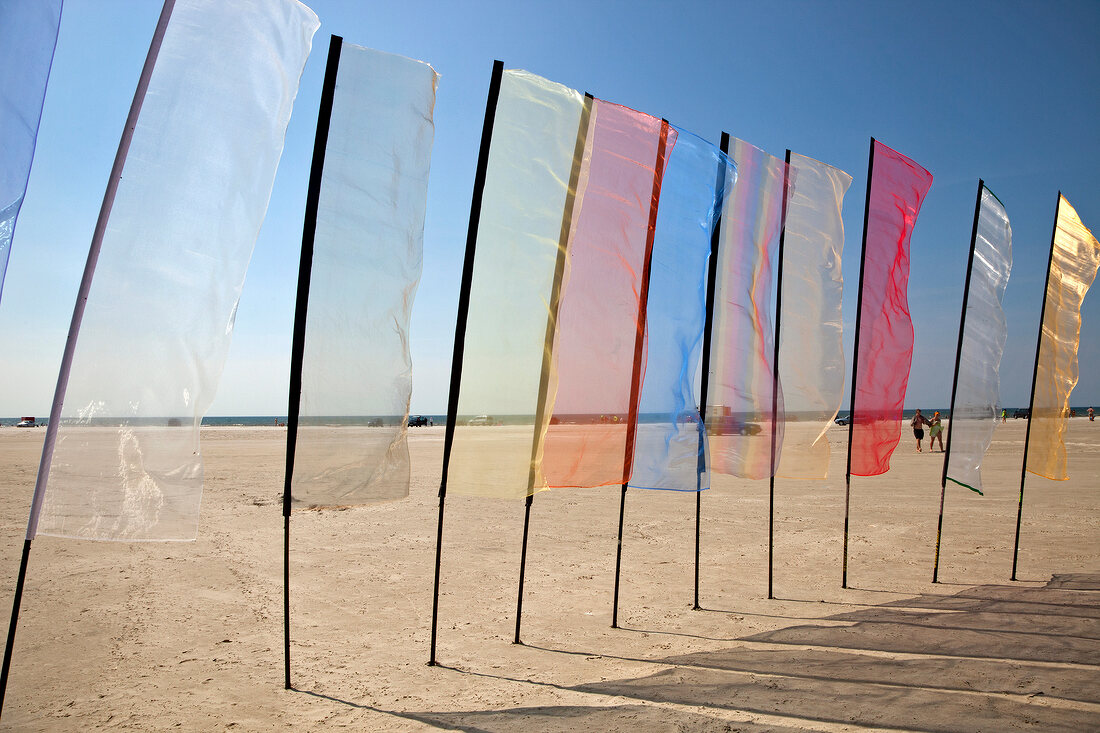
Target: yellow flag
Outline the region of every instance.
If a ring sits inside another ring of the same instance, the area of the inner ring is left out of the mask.
[[[1064,437],[1071,393],[1078,380],[1078,351],[1081,321],[1080,309],[1085,295],[1095,278],[1100,261],[1100,243],[1084,225],[1069,202],[1060,194],[1058,205],[1035,380],[1028,453],[1025,459],[1027,471],[1055,480],[1067,480]]]

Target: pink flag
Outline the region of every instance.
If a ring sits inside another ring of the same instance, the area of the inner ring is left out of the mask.
[[[857,349],[853,387],[850,474],[864,476],[879,475],[889,470],[889,458],[900,440],[903,404],[912,358],[914,335],[907,299],[910,258],[910,238],[923,200],[932,182],[931,174],[908,158],[875,140],[872,147],[871,178],[867,203],[861,285],[861,306],[856,337]]]

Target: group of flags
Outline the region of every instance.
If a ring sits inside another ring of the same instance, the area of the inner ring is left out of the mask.
[[[736,138],[717,146],[667,121],[498,63],[492,78],[460,294],[440,503],[447,493],[525,499],[546,488],[604,486],[693,491],[709,488],[711,471],[744,478],[824,478],[830,461],[826,432],[840,409],[845,369],[841,337],[842,202],[853,178],[837,168],[789,151],[783,160]],[[203,481],[198,427],[217,387],[246,270],[266,210],[300,76],[320,22],[300,1],[166,0],[93,238],[51,415],[26,540],[45,534],[105,540],[187,540],[196,536]],[[408,323],[421,269],[437,73],[425,63],[354,46],[332,38],[307,204],[292,360],[285,500],[288,542],[291,508],[361,505],[408,495],[410,470],[405,426],[412,389]],[[914,338],[907,297],[910,237],[933,176],[906,156],[872,139],[863,237],[847,475],[870,476],[886,472],[899,435]],[[944,477],[981,493],[980,467],[998,404],[997,370],[1006,337],[1002,300],[1011,267],[1011,229],[1003,205],[982,183],[979,189]],[[1051,478],[1065,478],[1064,417],[1076,378],[1081,302],[1100,264],[1100,247],[1065,199],[1060,196],[1043,311],[1026,469]],[[61,10],[61,0],[18,0],[0,10],[0,57],[21,71],[1,89],[0,284],[28,176]],[[498,415],[505,425],[490,431],[476,424],[478,415]]]

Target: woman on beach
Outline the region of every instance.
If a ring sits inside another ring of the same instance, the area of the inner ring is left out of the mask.
[[[922,453],[922,441],[924,437],[924,433],[923,426],[931,423],[921,413],[920,409],[917,409],[911,423],[916,441],[917,445],[917,451]]]
[[[942,437],[943,428],[939,411],[935,411],[932,419],[929,424],[930,426],[930,451],[934,452],[935,445],[938,439],[940,447],[940,452],[944,452]]]

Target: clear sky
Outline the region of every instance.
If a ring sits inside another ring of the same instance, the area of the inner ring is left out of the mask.
[[[1014,231],[1014,266],[1006,297],[1008,341],[1001,370],[1003,404],[1027,405],[1057,191],[1063,192],[1094,231],[1100,232],[1100,2],[652,2],[647,0],[403,2],[311,1],[322,23],[302,79],[268,213],[242,294],[233,345],[211,415],[285,415],[294,301],[306,185],[329,34],[342,35],[345,41],[428,61],[441,73],[425,236],[424,270],[411,321],[414,380],[412,412],[445,412],[460,272],[488,81],[493,59],[655,115],[716,142],[722,129],[781,157],[787,147],[841,168],[855,177],[845,204],[845,339],[850,364],[869,139],[872,135],[926,167],[935,177],[913,235],[910,292],[916,347],[906,407],[940,407],[949,403],[962,292],[978,177],[1005,203]],[[47,415],[72,308],[110,166],[161,5],[155,0],[67,0],[28,192],[18,223],[0,311],[0,416]],[[1100,403],[1100,292],[1085,300],[1080,379],[1072,404]]]

